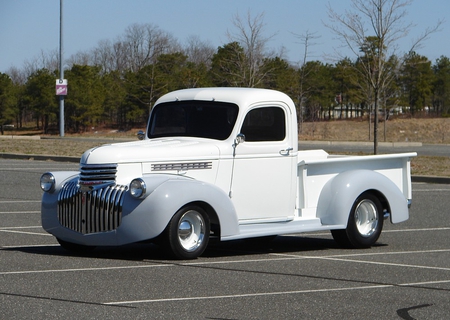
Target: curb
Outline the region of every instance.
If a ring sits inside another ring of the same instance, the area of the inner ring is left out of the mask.
[[[450,177],[445,177],[427,176],[412,176],[411,178],[412,182],[421,183],[441,184],[450,184]]]
[[[14,154],[0,153],[0,158],[7,159],[13,159],[28,160],[33,161],[31,160],[44,161],[66,162],[76,163],[79,163],[80,159],[80,157],[59,156],[49,155],[32,155],[18,154]]]
[[[39,140],[42,138],[39,136],[35,136],[37,135],[32,136],[28,136],[14,135],[0,135],[0,138],[3,139],[10,139],[27,140]]]

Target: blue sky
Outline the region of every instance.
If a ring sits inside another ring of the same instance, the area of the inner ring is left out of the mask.
[[[321,38],[314,40],[315,45],[310,47],[310,59],[325,60],[325,56],[333,53],[339,45],[331,31],[324,26],[323,22],[328,20],[327,9],[328,2],[338,13],[351,9],[351,0],[216,0],[63,0],[64,59],[80,51],[87,51],[97,46],[100,40],[113,40],[124,33],[126,28],[135,23],[147,23],[152,24],[171,34],[182,44],[191,36],[197,36],[200,40],[208,42],[215,47],[222,46],[228,42],[226,35],[227,30],[233,31],[232,17],[237,14],[244,18],[249,11],[253,16],[264,12],[265,36],[275,35],[268,44],[270,49],[278,50],[281,46],[286,49],[286,58],[293,64],[301,59],[304,49],[294,34],[303,34],[307,31],[316,33]],[[25,61],[31,61],[43,53],[59,49],[59,0],[0,0],[0,72],[5,72],[12,66],[22,68]],[[407,50],[413,38],[426,28],[435,25],[438,19],[445,19],[450,13],[450,0],[414,0],[408,11],[405,24],[413,21],[416,25],[411,31],[409,36],[400,42],[400,50]],[[450,58],[450,21],[446,21],[441,27],[442,31],[433,35],[418,52],[433,61],[443,55]]]

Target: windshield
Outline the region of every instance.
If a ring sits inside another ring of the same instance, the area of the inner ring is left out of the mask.
[[[157,105],[152,111],[148,131],[148,137],[152,138],[174,136],[183,136],[207,138],[221,140],[225,140],[230,136],[236,120],[238,112],[238,106],[234,104],[228,103],[209,101],[178,101],[176,102],[162,103]]]

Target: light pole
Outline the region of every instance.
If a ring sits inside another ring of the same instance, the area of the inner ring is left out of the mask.
[[[63,83],[64,76],[63,63],[63,0],[60,0],[60,44],[59,61],[60,75],[59,84]],[[60,136],[64,138],[64,95],[60,94],[59,97],[60,122]]]

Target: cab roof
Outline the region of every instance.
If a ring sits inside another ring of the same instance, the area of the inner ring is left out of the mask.
[[[255,88],[227,87],[221,87],[217,88],[198,88],[178,90],[166,94],[159,98],[156,103],[157,104],[165,102],[182,101],[196,100],[207,101],[216,101],[233,103],[241,107],[250,106],[256,103],[267,102],[283,102],[293,108],[295,108],[293,102],[290,97],[283,93],[275,90]]]

